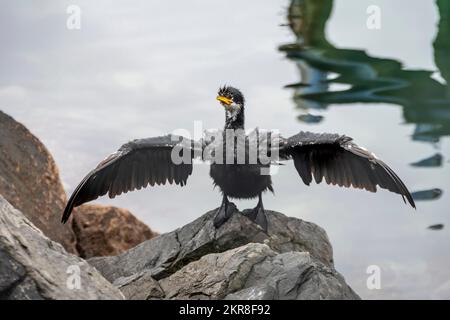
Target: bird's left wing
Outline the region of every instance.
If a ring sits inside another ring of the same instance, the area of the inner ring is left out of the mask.
[[[95,199],[108,193],[110,198],[132,190],[144,188],[149,184],[153,186],[168,183],[184,186],[193,169],[192,162],[196,150],[202,148],[201,144],[179,136],[168,135],[166,136],[134,140],[123,145],[114,153],[98,164],[96,168],[87,174],[74,191],[69,200],[64,211],[62,219],[63,224],[67,221],[74,207]],[[179,156],[174,163],[172,157],[172,150]],[[191,161],[181,161],[180,156]]]
[[[355,144],[350,137],[343,135],[322,133],[324,134],[319,134],[308,132],[301,132],[296,135],[284,140],[280,146],[279,153],[280,159],[293,159],[295,167],[304,183],[308,185],[312,182],[313,176],[316,183],[320,183],[324,178],[327,184],[337,185],[341,187],[353,187],[367,190],[372,192],[376,192],[378,186],[401,195],[403,200],[407,199],[411,206],[415,208],[415,203],[408,189],[394,171],[386,164],[369,151]]]

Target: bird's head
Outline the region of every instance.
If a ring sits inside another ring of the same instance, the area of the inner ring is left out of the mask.
[[[219,89],[218,94],[217,98],[216,98],[225,109],[226,110],[233,113],[240,110],[244,107],[244,97],[240,90],[230,86],[225,86],[220,88]]]
[[[243,127],[244,117],[244,106],[245,102],[244,97],[240,90],[230,86],[226,86],[219,88],[217,99],[224,108],[226,112],[226,127]]]

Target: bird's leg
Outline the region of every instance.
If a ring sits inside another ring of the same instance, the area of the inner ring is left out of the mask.
[[[217,211],[216,215],[214,219],[214,224],[215,228],[219,228],[222,225],[230,218],[234,211],[235,211],[236,207],[233,202],[229,202],[227,197],[224,193],[222,203],[220,207]]]
[[[258,203],[257,205],[251,212],[248,216],[253,221],[260,226],[261,226],[264,231],[267,232],[268,226],[268,224],[266,216],[264,210],[262,199],[262,195],[260,192],[259,197]]]

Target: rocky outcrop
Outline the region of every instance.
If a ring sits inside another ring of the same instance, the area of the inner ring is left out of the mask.
[[[85,205],[76,208],[73,217],[72,225],[77,240],[76,243],[79,254],[82,258],[87,258],[99,256],[108,256],[117,255],[135,246],[144,241],[154,237],[158,234],[153,231],[146,225],[133,216],[128,210],[109,206],[93,205]]]
[[[94,258],[87,260],[130,299],[150,299],[154,298],[179,299],[351,299],[359,299],[358,295],[346,284],[342,276],[334,269],[331,246],[324,230],[312,223],[287,217],[280,213],[267,211],[269,225],[268,234],[242,214],[237,211],[228,222],[216,230],[213,225],[214,209],[186,226],[143,243],[118,256]]]
[[[66,199],[54,161],[43,145],[22,125],[0,112],[0,196],[0,213],[0,299],[120,299],[124,297],[131,299],[360,299],[334,267],[332,249],[325,231],[313,223],[287,217],[280,213],[268,211],[268,234],[246,217],[247,212],[236,212],[219,230],[213,226],[214,210],[181,228],[153,238],[156,234],[125,210],[112,207],[86,205],[76,209],[71,221],[63,226],[59,222]],[[89,258],[89,263],[67,251]],[[19,209],[14,209],[6,200]]]
[[[16,208],[20,211],[49,238],[62,244],[67,251],[85,257],[117,255],[157,234],[137,219],[127,210],[109,206],[88,205],[77,208],[68,223],[64,225],[60,223],[61,217],[67,198],[60,179],[57,167],[51,155],[42,143],[24,126],[0,111],[0,194]]]
[[[122,299],[123,295],[84,260],[65,251],[61,245],[49,239],[25,217],[22,213],[11,206],[4,198],[0,196],[0,299],[110,299]]]
[[[27,218],[51,239],[62,244],[66,250],[72,253],[76,253],[75,242],[75,236],[70,225],[61,225],[60,220],[66,201],[66,196],[60,180],[58,169],[51,155],[46,148],[29,130],[9,116],[0,111],[0,194],[16,208],[22,212]]]
[[[249,300],[272,299],[353,299],[357,298],[356,294],[346,285],[344,279],[337,272],[312,258],[308,252],[292,252],[278,253],[265,244],[249,243],[249,244],[217,254],[209,254],[196,261],[189,264],[170,276],[160,281],[160,286],[166,298],[189,299],[196,298],[205,299],[228,299]]]

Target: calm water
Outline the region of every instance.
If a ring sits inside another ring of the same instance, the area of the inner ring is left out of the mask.
[[[304,186],[292,165],[284,166],[273,179],[276,195],[265,195],[265,207],[317,223],[326,229],[333,245],[336,267],[363,298],[450,298],[450,243],[449,180],[450,88],[450,7],[447,1],[404,0],[288,1],[174,1],[165,3],[153,1],[120,2],[116,1],[57,1],[22,2],[1,0],[0,17],[0,108],[28,126],[48,147],[56,158],[66,188],[70,193],[81,178],[105,156],[130,139],[168,133],[177,128],[193,129],[194,120],[202,120],[205,128],[222,127],[224,115],[215,98],[217,87],[225,82],[241,88],[247,99],[246,118],[248,127],[279,129],[286,137],[302,130],[338,132],[354,137],[356,142],[373,151],[395,169],[412,191],[442,190],[441,196],[417,202],[417,212],[405,206],[399,196],[386,192],[371,193],[322,185]],[[128,208],[155,229],[164,232],[179,227],[220,204],[220,195],[212,186],[206,166],[195,166],[187,188],[169,186],[132,193],[112,200],[102,198],[99,202]],[[66,9],[69,4],[79,5],[82,11],[81,30],[68,30]],[[381,8],[381,30],[368,30],[366,9],[373,3]],[[381,267],[381,290],[368,290],[366,269],[370,264]],[[255,201],[237,202],[241,209],[255,206]],[[429,230],[428,225],[444,224],[443,230]],[[418,195],[423,198],[438,194],[426,192]]]

